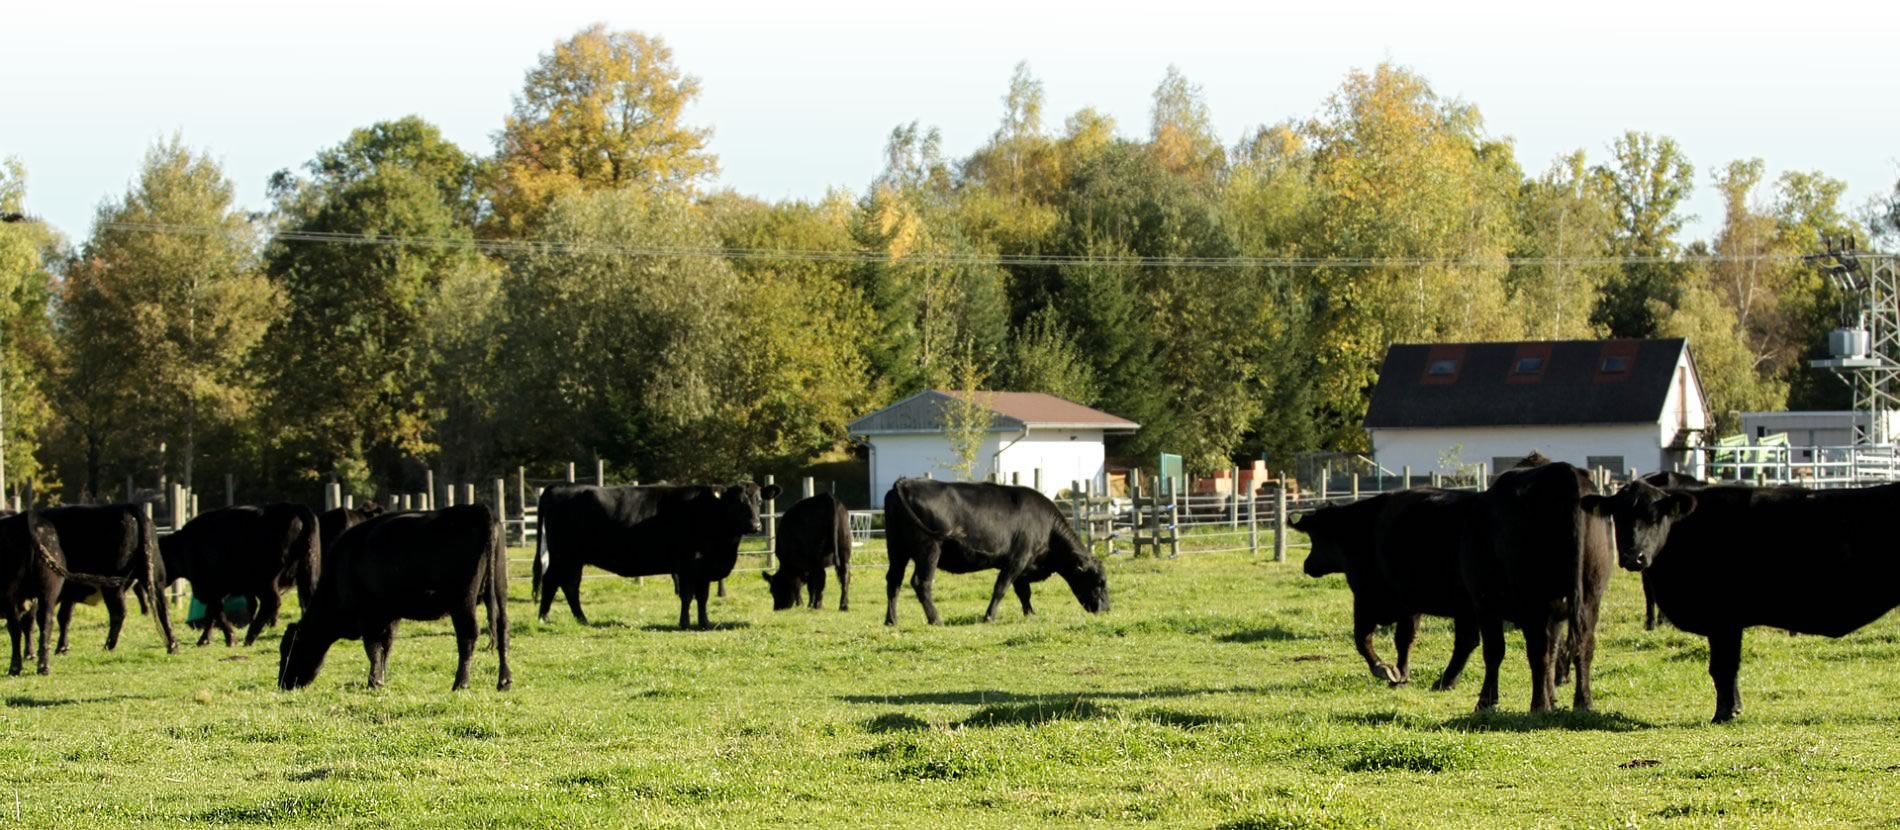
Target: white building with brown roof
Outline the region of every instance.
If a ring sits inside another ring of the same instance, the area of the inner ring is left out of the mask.
[[[970,477],[984,481],[997,473],[1004,482],[1015,480],[1025,486],[1034,485],[1040,470],[1041,491],[1053,497],[1076,481],[1092,481],[1098,489],[1105,488],[1105,434],[1134,432],[1140,426],[1134,422],[1051,395],[1022,392],[978,392],[979,402],[993,414]],[[870,447],[869,477],[873,502],[879,504],[898,478],[930,476],[940,480],[955,480],[957,459],[946,432],[946,405],[964,393],[928,389],[853,421],[848,428],[852,436],[864,439]]]

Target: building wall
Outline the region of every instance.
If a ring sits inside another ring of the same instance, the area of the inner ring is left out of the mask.
[[[1666,446],[1676,440],[1679,431],[1683,429],[1706,431],[1711,428],[1709,414],[1705,405],[1705,393],[1700,387],[1696,374],[1690,367],[1689,351],[1685,350],[1678,362],[1659,425],[1661,446]],[[1704,435],[1702,443],[1709,443],[1713,436]]]
[[[1621,457],[1624,470],[1634,469],[1647,474],[1667,467],[1655,424],[1564,427],[1486,427],[1426,429],[1371,429],[1374,461],[1395,474],[1409,465],[1416,476],[1432,472],[1453,473],[1455,469],[1440,466],[1440,460],[1452,446],[1459,446],[1458,459],[1462,464],[1493,463],[1496,458],[1520,458],[1535,450],[1552,459],[1585,466],[1591,457]]]
[[[990,434],[976,460],[971,477],[984,481],[999,468],[1006,481],[1011,473],[1018,473],[1023,486],[1032,485],[1036,468],[1043,468],[1043,492],[1053,497],[1076,479],[1091,479],[1101,488],[1105,471],[1105,454],[1101,430],[1057,431],[1031,430],[1025,438],[1021,432]],[[956,456],[942,434],[880,435],[867,437],[871,448],[870,479],[873,504],[881,507],[885,495],[898,478],[931,476],[939,480],[954,480],[957,476],[952,468]]]

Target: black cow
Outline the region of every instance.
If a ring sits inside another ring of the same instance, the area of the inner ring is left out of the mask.
[[[12,648],[8,674],[21,675],[25,659],[34,655],[30,641],[36,617],[39,630],[37,672],[43,675],[50,673],[50,636],[54,606],[66,582],[70,580],[115,593],[124,591],[124,580],[72,574],[67,570],[56,532],[51,526],[40,522],[36,510],[18,514],[0,513],[0,608],[4,609]]]
[[[227,647],[233,643],[233,628],[224,611],[223,598],[237,595],[255,603],[244,644],[251,646],[263,629],[277,623],[282,593],[295,587],[301,605],[308,605],[320,573],[320,540],[317,516],[304,505],[281,503],[262,506],[239,506],[213,510],[197,516],[178,531],[159,540],[167,578],[189,580],[193,592],[207,608],[206,628],[198,644],[203,645],[210,640],[213,625],[223,633]]]
[[[1342,506],[1324,508],[1295,520],[1292,527],[1308,534],[1313,545],[1303,567],[1313,578],[1343,572],[1353,593],[1353,642],[1375,677],[1396,686],[1409,683],[1409,658],[1421,614],[1453,618],[1456,632],[1450,662],[1431,689],[1453,689],[1479,639],[1478,619],[1462,578],[1459,559],[1464,526],[1477,495],[1431,488],[1418,488],[1377,496]],[[1396,667],[1380,659],[1373,646],[1377,627],[1395,624]]]
[[[361,639],[370,663],[368,687],[382,687],[390,648],[399,620],[435,620],[447,615],[453,624],[460,655],[453,690],[466,689],[480,625],[475,609],[485,607],[499,662],[497,690],[508,690],[513,682],[508,663],[507,562],[501,524],[486,505],[465,505],[424,513],[397,513],[375,517],[343,533],[326,553],[315,593],[300,620],[287,626],[280,644],[279,687],[288,690],[300,688],[314,680],[330,647],[339,639]]]
[[[726,485],[661,485],[605,488],[589,485],[561,485],[544,491],[538,502],[539,531],[536,561],[540,621],[546,622],[557,590],[563,593],[577,622],[587,623],[579,595],[583,567],[594,566],[622,576],[672,575],[680,604],[680,628],[689,627],[691,605],[697,600],[699,628],[709,628],[706,606],[711,584],[730,576],[743,535],[761,531],[760,507],[763,500],[777,498],[779,487],[745,482]]]
[[[318,515],[320,549],[327,551],[333,542],[345,531],[372,518],[383,514],[384,510],[382,506],[374,502],[366,502],[363,506],[355,508],[335,508]]]
[[[1598,606],[1614,567],[1610,523],[1583,511],[1583,498],[1596,493],[1587,471],[1559,462],[1504,472],[1478,499],[1467,527],[1460,557],[1466,586],[1479,615],[1486,675],[1477,706],[1485,710],[1497,706],[1499,669],[1506,647],[1503,624],[1510,621],[1523,631],[1532,680],[1531,711],[1543,711],[1552,707],[1558,678],[1559,627],[1569,623],[1569,643],[1563,650],[1566,667],[1574,662],[1576,678],[1573,707],[1585,711],[1593,705],[1591,678]]]
[[[840,585],[840,611],[848,610],[849,562],[852,550],[852,539],[848,511],[842,501],[827,492],[800,501],[785,511],[777,526],[777,555],[780,565],[778,572],[764,574],[773,597],[775,610],[786,610],[798,604],[801,587],[808,591],[810,609],[821,608],[828,567],[835,568]]]
[[[1059,573],[1087,612],[1098,613],[1109,611],[1109,595],[1104,564],[1076,538],[1065,517],[1053,502],[1034,488],[985,483],[956,483],[900,478],[884,498],[889,559],[886,625],[896,625],[897,596],[908,563],[917,563],[911,583],[931,625],[942,623],[932,595],[936,571],[958,574],[994,569],[999,573],[984,620],[994,621],[1000,605],[1013,584],[1026,616],[1032,614],[1031,585]]]
[[[158,589],[168,583],[153,526],[139,506],[124,504],[97,506],[69,506],[39,510],[41,519],[55,528],[69,569],[74,573],[121,579],[133,588],[152,611],[168,653],[175,652],[178,644],[172,633],[167,605],[158,598]],[[59,632],[57,653],[68,651],[68,629],[74,605],[100,589],[84,584],[67,584],[60,595],[58,613]],[[122,589],[101,591],[108,615],[109,626],[106,650],[115,650],[126,612]]]
[[[1720,486],[1664,490],[1645,483],[1632,483],[1610,498],[1589,501],[1590,509],[1614,517],[1622,567],[1642,571],[1663,613],[1676,627],[1709,639],[1709,671],[1716,690],[1715,722],[1730,721],[1743,711],[1738,681],[1742,636],[1746,628],[1765,625],[1797,633],[1842,637],[1876,620],[1900,603],[1900,566],[1891,530],[1882,519],[1900,511],[1900,483],[1856,489],[1813,491],[1795,487]],[[1798,550],[1799,562],[1787,559]]]

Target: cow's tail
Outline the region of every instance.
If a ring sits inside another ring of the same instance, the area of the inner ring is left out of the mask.
[[[27,532],[37,554],[48,571],[66,581],[104,590],[122,591],[132,579],[120,577],[108,577],[70,572],[59,559],[52,554],[40,540],[38,521],[34,512],[29,510],[25,514]]]
[[[910,500],[909,487],[909,480],[900,478],[893,486],[893,493],[896,497],[899,509],[919,531],[938,540],[948,539],[948,533],[929,527],[916,512]],[[890,505],[886,504],[887,514],[890,509]]]
[[[508,559],[504,528],[498,515],[491,515],[487,553],[485,597],[488,606],[489,646],[495,648],[499,643],[505,647],[508,621],[506,611],[508,572]]]
[[[141,510],[134,510],[133,514],[138,527],[139,543],[138,558],[142,560],[142,579],[135,578],[135,582],[142,581],[143,585],[139,589],[151,605],[154,618],[168,653],[174,653],[178,645],[171,630],[166,606],[162,604],[160,577],[162,570],[161,550],[157,540],[154,521]]]
[[[293,568],[300,608],[308,609],[313,601],[321,571],[321,534],[319,520],[315,513],[306,506],[298,505],[296,509],[296,518],[300,525],[300,530],[291,542],[289,565]]]
[[[542,589],[542,584],[548,569],[549,544],[548,500],[545,491],[537,503],[536,547],[531,566],[531,597],[538,600]]]
[[[831,534],[832,560],[835,568],[848,568],[848,558],[852,542],[849,513],[842,501],[832,496],[833,529]]]
[[[1574,536],[1571,547],[1572,559],[1572,570],[1569,588],[1569,629],[1563,657],[1574,661],[1580,657],[1582,644],[1586,572],[1590,551],[1593,515],[1579,506],[1573,510]],[[1580,495],[1595,493],[1595,487],[1585,482],[1580,491]]]

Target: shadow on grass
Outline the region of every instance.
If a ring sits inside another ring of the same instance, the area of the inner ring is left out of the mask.
[[[746,621],[713,622],[708,628],[702,629],[695,625],[686,628],[682,628],[674,624],[647,624],[638,627],[643,631],[667,633],[694,633],[704,631],[718,631],[741,630],[751,628],[752,624]]]
[[[927,730],[931,726],[928,722],[911,715],[896,712],[879,715],[865,722],[864,729],[871,734],[884,734]]]
[[[1234,644],[1250,644],[1266,642],[1282,642],[1302,639],[1299,635],[1288,629],[1277,626],[1265,626],[1263,627],[1246,629],[1220,635],[1215,638],[1216,642]]]
[[[1472,713],[1447,720],[1439,725],[1439,729],[1458,731],[1493,732],[1578,731],[1626,732],[1655,728],[1654,724],[1616,713],[1592,711],[1558,710],[1537,713],[1523,712],[1505,712],[1493,710]]]
[[[1029,702],[989,705],[978,710],[959,724],[963,728],[988,728],[1008,726],[1035,726],[1058,721],[1079,721],[1109,719],[1115,717],[1115,710],[1083,697],[1067,698],[1052,698]]]
[[[837,699],[846,703],[885,705],[993,705],[1023,703],[1039,703],[1045,705],[1059,705],[1066,701],[1088,699],[1133,700],[1178,698],[1226,694],[1259,694],[1274,690],[1266,687],[1244,686],[1238,687],[1204,688],[1170,687],[1142,690],[1034,693],[1019,693],[991,689],[987,690],[945,691],[890,694],[857,694],[839,695]]]
[[[119,694],[86,698],[42,697],[19,695],[9,696],[4,699],[5,708],[50,708],[73,705],[155,699],[150,696]]]

